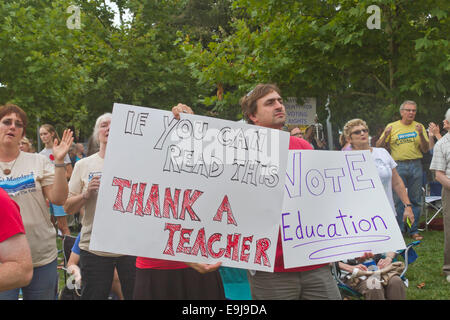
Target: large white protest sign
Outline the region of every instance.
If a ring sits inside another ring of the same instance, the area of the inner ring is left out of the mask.
[[[372,158],[370,151],[328,151],[290,150],[289,154],[285,184],[286,191],[281,216],[281,235],[283,243],[284,262],[286,267],[306,266],[362,256],[364,252],[381,253],[405,248],[405,244],[396,220],[395,215],[385,193]]]
[[[289,137],[288,133],[252,125],[200,116],[182,114],[180,120],[174,119],[171,112],[120,104],[115,104],[108,141],[89,250],[108,252],[177,261],[214,263],[220,261],[226,266],[259,270],[272,271],[279,227],[279,215],[282,206]]]

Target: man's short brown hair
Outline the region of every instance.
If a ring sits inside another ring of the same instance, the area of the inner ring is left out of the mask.
[[[244,119],[250,124],[254,124],[252,120],[248,117],[255,114],[257,109],[257,101],[261,98],[274,91],[281,95],[280,89],[274,84],[257,84],[256,87],[240,99],[240,103],[242,110]]]

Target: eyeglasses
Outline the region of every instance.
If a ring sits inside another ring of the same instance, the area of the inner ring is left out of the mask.
[[[362,133],[368,133],[369,130],[367,129],[360,129],[362,130],[357,130],[351,133],[351,135],[356,134],[356,135],[360,135]]]
[[[406,112],[411,112],[416,113],[417,110],[415,109],[401,109]]]
[[[12,119],[6,119],[2,121],[2,124],[9,127],[9,125],[10,127],[13,123]],[[15,124],[15,127],[19,128],[23,128],[24,126],[25,125],[21,122],[17,121],[13,124]]]

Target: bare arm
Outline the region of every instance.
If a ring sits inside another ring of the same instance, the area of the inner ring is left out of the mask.
[[[425,137],[426,133],[423,126],[419,124],[416,125],[416,130],[418,131],[420,140],[420,148],[423,153],[427,153],[429,150],[429,143]]]
[[[68,189],[65,166],[61,167],[56,166],[59,165],[64,164],[64,158],[68,151],[70,146],[73,142],[72,131],[66,129],[59,145],[56,139],[55,140],[53,148],[53,154],[55,158],[55,169],[54,180],[53,184],[43,187],[43,192],[45,197],[50,200],[53,204],[58,205],[63,205],[67,199]]]
[[[16,288],[24,287],[30,283],[33,273],[33,269],[30,250],[25,234],[17,234],[0,243],[0,292]]]
[[[342,262],[338,262],[339,266],[340,269],[350,273],[352,273],[354,268],[355,268],[366,271],[368,270],[366,266],[362,264],[354,265],[349,265]]]
[[[376,143],[376,147],[379,147],[386,148],[387,144],[386,140],[389,136],[391,132],[392,128],[392,126],[390,126],[385,129],[380,137]]]
[[[64,209],[66,213],[70,214],[74,214],[80,211],[81,208],[85,205],[87,200],[91,198],[98,191],[100,184],[100,176],[94,176],[89,183],[86,191],[80,194],[71,196],[68,198],[64,205]]]
[[[72,165],[70,164],[66,164],[66,179],[69,180],[71,176],[73,169]]]
[[[436,170],[435,169],[436,179],[443,187],[449,190],[450,190],[450,178],[447,177],[444,171]]]
[[[385,258],[378,261],[377,265],[379,269],[382,269],[390,265],[393,261],[396,255],[396,253],[394,252],[387,252]]]
[[[406,188],[403,182],[396,169],[392,169],[392,187],[393,189],[404,205],[409,204],[411,203],[409,198],[407,192]],[[403,220],[405,221],[407,217],[408,217],[411,222],[411,225],[414,221],[414,215],[411,207],[405,207],[403,215]]]
[[[431,150],[433,149],[435,144],[434,138],[435,136],[437,140],[441,139],[442,137],[440,133],[439,126],[432,122],[430,122],[429,125],[428,129],[429,143],[429,150]]]
[[[87,199],[86,199],[82,196],[85,194],[80,194],[78,195],[70,196],[66,201],[64,205],[64,211],[68,214],[72,215],[80,211],[80,210],[85,204]]]

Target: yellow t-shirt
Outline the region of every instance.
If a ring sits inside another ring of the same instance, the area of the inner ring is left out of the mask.
[[[33,267],[38,267],[46,265],[55,260],[57,256],[56,231],[51,222],[50,218],[50,214],[42,191],[42,187],[53,184],[54,176],[54,165],[45,157],[40,154],[21,152],[15,161],[7,162],[0,162],[0,185],[19,206],[28,242],[31,252]],[[3,169],[11,169],[11,174],[7,175],[3,174]]]
[[[88,157],[82,159],[76,162],[69,183],[69,197],[81,194],[86,191],[90,180],[92,177],[97,175],[101,176],[104,163],[104,159],[99,156],[98,152]],[[89,250],[91,236],[97,200],[97,194],[93,194],[85,203],[85,213],[82,220],[82,226],[79,247],[84,250],[100,256],[111,257],[117,257],[122,255],[116,254]]]
[[[409,125],[404,125],[400,120],[392,123],[389,123],[386,127],[392,126],[391,134],[386,137],[385,141],[390,144],[392,158],[396,161],[409,160],[419,159],[423,157],[423,153],[420,149],[420,138],[419,134],[416,129],[416,125],[419,124],[422,128],[426,141],[428,141],[428,137],[423,125],[415,121],[414,121]]]

